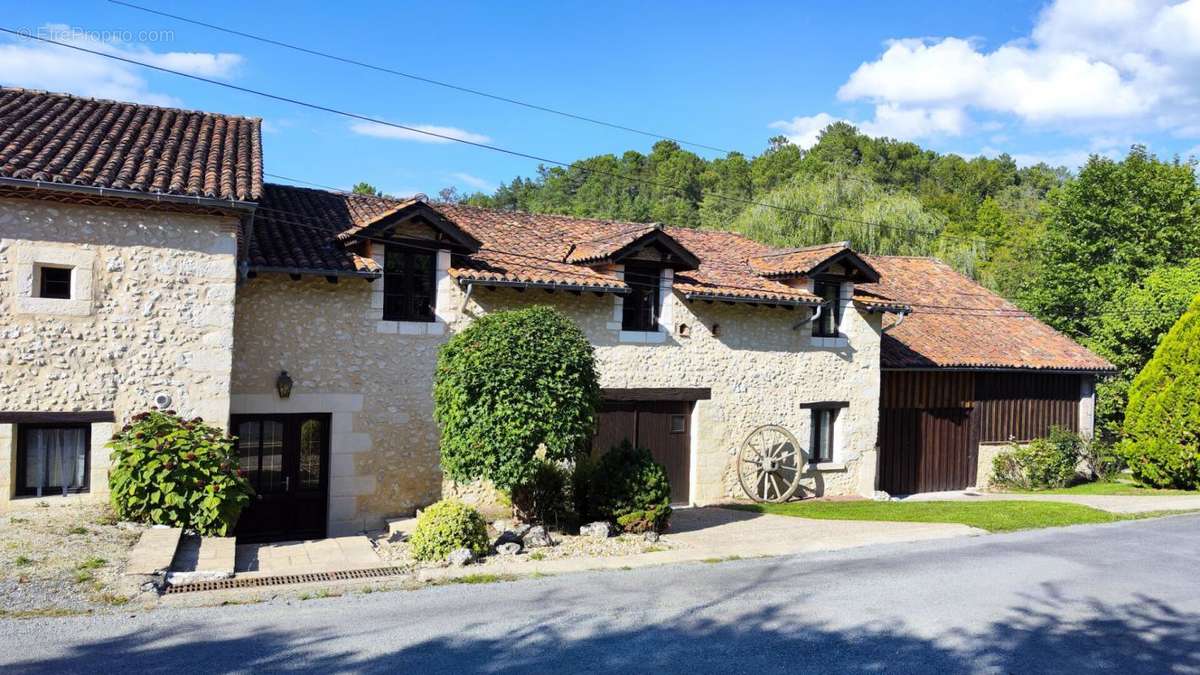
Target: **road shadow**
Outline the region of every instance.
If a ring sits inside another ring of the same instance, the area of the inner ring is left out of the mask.
[[[1064,597],[1047,585],[978,632],[958,631],[931,640],[893,616],[863,617],[857,624],[832,626],[806,618],[803,606],[787,601],[748,613],[720,610],[720,618],[700,617],[695,607],[686,607],[672,620],[640,623],[637,607],[620,617],[598,618],[582,608],[537,612],[518,627],[504,630],[481,621],[412,643],[391,645],[405,619],[397,603],[396,626],[357,627],[351,606],[337,614],[337,600],[327,604],[327,617],[356,643],[345,642],[329,628],[319,632],[257,629],[231,638],[207,634],[214,629],[228,633],[230,623],[176,625],[82,645],[56,660],[16,663],[7,672],[34,673],[88,672],[209,673],[298,671],[374,673],[582,673],[615,672],[757,673],[779,671],[873,673],[1024,673],[1101,672],[1143,673],[1200,671],[1200,614],[1178,611],[1165,601],[1142,597],[1125,605],[1106,604],[1093,599]]]

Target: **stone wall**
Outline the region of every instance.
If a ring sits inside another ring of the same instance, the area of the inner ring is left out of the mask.
[[[117,209],[8,199],[0,200],[0,403],[3,412],[114,411],[119,425],[134,413],[149,408],[158,394],[169,396],[176,411],[224,425],[228,416],[236,276],[236,219],[127,209]],[[71,300],[38,298],[34,289],[39,265],[73,267]],[[11,497],[15,454],[1,449],[0,501]],[[101,498],[106,490],[107,458],[92,454],[92,497]],[[101,447],[112,434],[112,424],[94,424],[92,430],[93,447]]]
[[[842,327],[849,340],[837,347],[814,346],[803,310],[685,302],[675,293],[667,297],[671,328],[660,343],[623,343],[619,324],[614,325],[614,296],[476,288],[469,297],[446,276],[438,275],[438,316],[446,331],[382,326],[373,282],[343,279],[335,285],[314,277],[295,282],[282,275],[263,275],[245,284],[238,293],[233,382],[234,412],[245,402],[270,398],[278,372],[286,369],[295,381],[294,394],[314,397],[361,396],[362,404],[332,436],[330,534],[380,526],[385,517],[404,515],[439,498],[445,489],[438,461],[438,432],[432,416],[431,390],[437,350],[449,336],[483,313],[535,304],[556,306],[578,323],[595,346],[603,388],[709,387],[713,398],[697,403],[694,415],[692,499],[702,505],[738,495],[731,469],[738,448],[748,433],[762,423],[787,426],[807,447],[810,412],[802,403],[820,401],[848,401],[837,422],[840,441],[833,462],[808,475],[808,490],[826,494],[859,493],[859,455],[874,448],[878,412],[880,316],[848,310]],[[478,500],[475,489],[457,486]]]
[[[1004,453],[1013,451],[1024,444],[1009,442],[980,442],[978,446],[976,479],[973,487],[980,490],[990,489],[992,485],[993,464],[996,457]]]

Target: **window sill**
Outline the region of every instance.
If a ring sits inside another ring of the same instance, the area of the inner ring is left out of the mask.
[[[820,462],[818,463],[809,463],[807,466],[807,471],[828,472],[846,471],[846,464],[839,462]]]
[[[815,347],[828,348],[844,348],[848,346],[848,340],[845,336],[833,337],[818,337],[814,336],[810,338],[811,340],[811,345]]]
[[[665,331],[634,331],[620,330],[618,340],[623,343],[640,344],[654,344],[663,343],[667,340]]]
[[[424,336],[441,336],[445,334],[445,325],[442,321],[424,322],[398,321],[381,320],[376,323],[376,333]]]

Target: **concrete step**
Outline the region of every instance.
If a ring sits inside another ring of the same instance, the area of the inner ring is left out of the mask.
[[[167,576],[168,584],[177,585],[193,582],[230,578],[234,575],[236,551],[236,539],[232,537],[221,537],[188,535],[181,538]]]
[[[126,575],[151,576],[165,574],[170,568],[182,535],[182,529],[163,526],[155,526],[144,531],[130,552],[125,571]]]

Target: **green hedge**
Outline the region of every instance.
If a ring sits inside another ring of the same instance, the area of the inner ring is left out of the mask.
[[[1200,489],[1200,296],[1197,296],[1183,315],[1162,339],[1152,358],[1134,380],[1130,389],[1120,449],[1133,475],[1142,483],[1158,487],[1189,489]]]
[[[118,517],[125,520],[193,529],[203,535],[225,536],[231,532],[253,491],[237,464],[233,440],[220,429],[205,424],[198,418],[185,421],[171,411],[155,411],[139,414],[110,441],[112,467],[109,472],[110,498]]]
[[[592,347],[580,329],[562,313],[550,307],[538,306],[484,315],[448,341],[440,350],[434,385],[435,417],[441,429],[442,467],[451,478],[463,481],[487,479],[507,493],[535,478],[539,458],[552,462],[570,460],[589,443],[594,429],[594,412],[599,399],[599,386]]]

